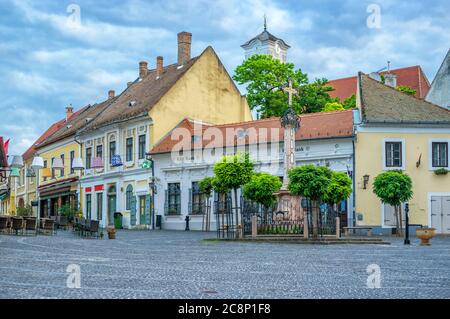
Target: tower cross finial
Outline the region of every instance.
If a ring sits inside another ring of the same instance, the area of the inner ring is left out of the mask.
[[[264,16],[264,31],[267,31],[267,17],[265,13]]]

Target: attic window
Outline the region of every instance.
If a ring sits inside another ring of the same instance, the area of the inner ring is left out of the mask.
[[[136,105],[136,101],[134,100],[133,100],[129,102],[128,106],[130,107],[134,107]]]
[[[73,126],[70,124],[68,126],[67,124],[67,129],[69,129]]]
[[[179,65],[177,68],[178,71],[180,69],[183,68],[184,65]]]
[[[93,119],[91,118],[86,118],[85,121],[87,122],[89,122]]]

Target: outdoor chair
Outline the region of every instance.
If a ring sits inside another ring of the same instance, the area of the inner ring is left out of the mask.
[[[37,234],[37,219],[33,217],[28,217],[30,218],[26,218],[25,223],[25,232],[27,235],[29,231],[35,232],[34,233],[35,237]]]
[[[13,217],[12,220],[12,225],[11,227],[14,232],[15,230],[15,234],[18,235],[19,231],[23,234],[25,226],[25,223],[23,218],[21,217]]]
[[[10,231],[9,218],[5,216],[0,216],[0,232],[4,232],[9,233]]]
[[[46,220],[45,220],[41,228],[42,232],[45,233],[49,233],[50,235],[54,235],[55,231],[55,221],[52,219],[48,219]]]
[[[82,231],[82,236],[86,236],[89,231],[90,227],[91,221],[90,219],[85,219],[83,224]]]
[[[59,216],[58,219],[57,227],[58,229],[60,228],[64,228],[62,229],[66,230],[68,226],[68,218],[65,216]]]
[[[94,233],[95,234],[97,239],[99,236],[99,221],[97,220],[91,220],[89,224],[89,229],[88,227],[87,231],[91,237]]]

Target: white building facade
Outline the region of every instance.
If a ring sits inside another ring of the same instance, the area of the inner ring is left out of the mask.
[[[266,172],[283,178],[284,160],[283,140],[266,143],[261,143],[231,147],[217,147],[214,151],[214,159],[207,157],[212,152],[206,148],[189,152],[184,149],[182,154],[176,151],[172,151],[166,146],[172,144],[180,133],[175,130],[151,151],[153,157],[157,190],[155,197],[155,215],[161,215],[163,229],[178,230],[185,230],[187,215],[190,220],[190,230],[204,230],[205,216],[206,211],[198,208],[202,197],[198,189],[198,182],[208,176],[214,176],[213,170],[214,162],[224,155],[232,155],[245,152],[249,153],[254,165],[256,172]],[[295,161],[297,166],[312,164],[327,166],[334,171],[344,172],[353,177],[353,134],[352,130],[353,118],[351,111],[347,111],[345,122],[348,130],[336,136],[300,139],[296,141]],[[240,130],[248,130],[255,123],[261,133],[261,124],[268,120],[263,120],[243,123],[243,128],[239,128],[239,124],[233,124],[226,126],[221,126],[221,129],[235,127],[238,136]],[[347,219],[350,224],[353,218],[353,194],[348,200],[342,203],[342,210],[347,212]],[[214,232],[217,228],[214,212],[214,200],[218,198],[216,193],[211,196],[210,230]],[[315,125],[309,116],[306,116],[310,127]],[[329,122],[333,122],[333,114],[328,113]],[[323,127],[319,133],[325,133],[327,128]],[[238,195],[240,199],[241,192],[239,190]],[[301,131],[297,136],[303,135]],[[234,196],[230,197],[234,202]],[[279,118],[274,120],[279,122]]]

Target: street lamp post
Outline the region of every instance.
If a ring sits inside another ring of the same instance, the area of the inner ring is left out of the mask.
[[[155,178],[154,165],[154,161],[150,154],[151,153],[145,153],[146,157],[146,161],[147,160],[150,162],[151,168],[151,182],[149,182],[149,187],[151,191],[151,206],[152,224],[152,230],[155,230],[155,193],[156,187]]]
[[[409,203],[405,203],[405,237],[404,244],[406,245],[410,245],[409,232]]]

